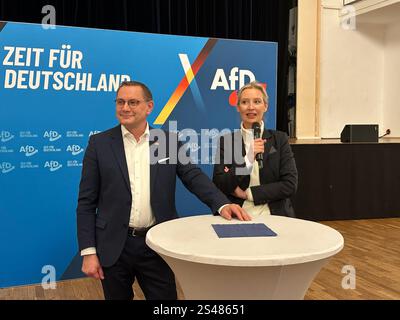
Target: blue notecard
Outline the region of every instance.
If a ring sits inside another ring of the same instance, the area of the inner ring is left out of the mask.
[[[269,228],[263,223],[255,223],[251,224],[211,224],[217,234],[219,238],[243,237],[264,237],[277,236],[277,234]]]

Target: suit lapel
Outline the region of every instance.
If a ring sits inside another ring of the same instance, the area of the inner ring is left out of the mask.
[[[150,159],[150,188],[151,194],[153,194],[153,190],[156,183],[156,178],[158,170],[159,163],[157,162],[152,161],[152,159]],[[150,127],[149,128],[150,133],[149,136],[149,148],[151,148],[151,146],[158,141],[152,138],[151,130],[154,128]],[[157,158],[158,156],[158,152],[157,148],[154,152],[154,157]],[[150,157],[152,157],[152,153],[150,153]]]
[[[270,134],[269,130],[264,129],[263,136],[262,134],[262,139],[263,139],[267,140],[264,150],[263,160],[265,165],[265,162],[268,157],[271,150],[271,148],[273,145],[273,141],[271,133]]]
[[[244,163],[240,166],[244,169],[246,166],[244,158],[245,158],[246,154],[246,149],[244,141],[242,134],[240,130],[234,131],[232,144],[235,148],[237,142],[240,138],[241,143],[241,147],[242,155]],[[250,172],[247,173],[249,174],[244,174],[236,176],[239,183],[239,187],[244,190],[247,189],[248,186],[250,182]],[[238,164],[235,158],[235,153],[237,152],[233,152],[232,157],[233,161],[237,166]],[[233,148],[234,151],[236,149],[234,148]]]
[[[110,144],[119,167],[121,171],[125,181],[127,188],[131,191],[128,171],[127,164],[122,136],[121,128],[119,124],[118,126],[113,129],[110,134]]]
[[[260,170],[259,169],[259,174],[260,182],[262,185],[264,178],[263,180],[263,175],[262,173],[264,169],[265,171],[266,166],[268,166],[268,170],[271,171],[271,168],[269,164],[269,154],[274,143],[272,136],[269,130],[265,129],[264,129],[263,133],[262,138],[267,140],[266,144],[265,145],[263,156],[263,162],[264,168]]]
[[[238,131],[234,131],[233,135],[233,139],[232,143],[233,149],[233,151],[235,146],[236,148],[237,142],[240,138],[241,142],[241,146],[242,156],[244,157],[246,156],[246,152],[245,143],[242,135],[241,130],[236,130]],[[232,154],[234,160],[234,154]]]

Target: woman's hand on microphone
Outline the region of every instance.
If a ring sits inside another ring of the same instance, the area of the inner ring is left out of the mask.
[[[254,154],[254,159],[258,153],[264,153],[264,146],[266,142],[266,140],[261,138],[257,138],[259,139],[254,139],[254,148],[253,146]]]

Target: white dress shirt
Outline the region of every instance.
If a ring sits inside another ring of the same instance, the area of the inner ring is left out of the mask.
[[[122,133],[129,178],[132,197],[132,203],[129,224],[130,227],[140,228],[149,227],[155,224],[155,219],[151,209],[150,198],[150,161],[149,138],[149,125],[147,124],[145,131],[138,141],[135,138],[122,124],[121,129]]]
[[[257,217],[261,215],[270,215],[270,210],[268,204],[264,204],[255,206],[250,186],[251,187],[260,185],[259,173],[259,169],[258,162],[254,160],[254,151],[253,153],[254,142],[253,144],[254,139],[253,130],[244,128],[243,123],[241,125],[241,131],[245,146],[246,155],[245,160],[247,168],[251,170],[249,187],[245,191],[248,199],[243,202],[242,208],[248,212],[252,217]],[[261,128],[261,137],[264,130],[264,123],[262,120],[260,124]]]

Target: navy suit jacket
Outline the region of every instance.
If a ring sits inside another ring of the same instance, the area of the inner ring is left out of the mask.
[[[91,136],[84,156],[77,208],[77,227],[79,250],[95,246],[102,267],[112,266],[120,256],[127,237],[132,201],[129,178],[121,129],[121,125],[104,132]],[[180,178],[185,186],[210,208],[214,214],[223,205],[231,202],[227,198],[198,167],[192,164],[183,164],[178,160],[175,164],[167,160],[166,162],[150,164],[150,197],[151,207],[157,224],[178,217],[175,205],[175,195],[176,175]],[[176,152],[183,145],[179,142],[176,134],[166,132],[166,141],[157,141],[157,137],[153,137],[152,133],[160,129],[150,129],[150,147],[156,149],[154,156],[163,159],[165,155],[157,154],[159,144],[164,143],[167,157],[172,156],[171,151]],[[170,139],[176,139],[172,145],[176,146],[175,150],[170,150]]]
[[[287,135],[283,132],[271,130],[264,130],[262,138],[267,140],[264,150],[263,157],[263,169],[259,171],[260,185],[251,187],[251,191],[254,199],[254,204],[257,205],[268,203],[271,214],[294,217],[294,211],[290,199],[295,193],[297,189],[298,175],[294,158],[289,144]],[[213,180],[217,187],[224,192],[232,202],[242,206],[244,201],[243,199],[237,198],[231,194],[238,185],[243,191],[248,188],[250,181],[250,173],[246,168],[244,159],[245,153],[245,147],[241,132],[238,130],[233,133],[221,137],[219,141],[217,153],[216,164],[214,167]],[[235,170],[240,168],[248,174],[238,175]]]

